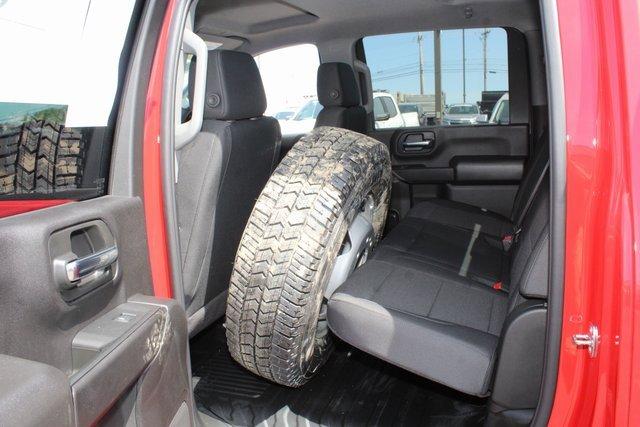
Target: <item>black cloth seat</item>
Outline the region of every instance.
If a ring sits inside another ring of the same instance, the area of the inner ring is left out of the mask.
[[[452,271],[486,285],[496,285],[507,289],[509,285],[509,246],[503,243],[504,238],[517,238],[518,230],[538,190],[548,168],[549,157],[547,141],[541,141],[541,147],[530,162],[516,197],[510,218],[504,217],[496,213],[470,205],[442,199],[431,199],[420,203],[413,207],[398,225],[392,229],[380,246],[379,251],[383,253],[401,253]]]
[[[414,259],[449,271],[461,277],[466,277],[485,285],[493,285],[497,282],[501,281],[508,272],[509,265],[508,252],[504,250],[503,246],[500,240],[493,236],[480,232],[481,227],[470,230],[464,228],[432,222],[409,216],[402,220],[379,245],[377,252],[389,259],[401,258]]]
[[[361,133],[366,133],[366,111],[361,104],[360,94],[352,67],[346,63],[333,62],[329,63],[323,63],[319,66],[317,76],[317,86],[318,100],[323,107],[316,120],[315,127],[330,126],[352,130]]]
[[[530,299],[545,299],[547,294],[549,235],[549,201],[548,178],[543,178],[522,223],[519,237],[507,255],[509,263],[507,279],[511,284],[509,289],[493,289],[472,275],[463,275],[450,265],[430,259],[424,254],[437,252],[438,240],[428,240],[428,236],[436,233],[427,229],[417,234],[405,231],[393,234],[384,239],[372,258],[354,272],[344,284],[331,296],[328,306],[329,326],[338,337],[360,349],[427,378],[466,393],[479,396],[489,395],[503,327],[510,313]],[[492,250],[479,246],[477,252],[488,259],[498,255]],[[462,224],[439,225],[453,229],[465,229]]]
[[[238,245],[254,203],[270,176],[279,156],[281,133],[277,119],[263,116],[266,106],[266,98],[260,74],[252,56],[242,52],[215,50],[209,53],[203,126],[196,139],[176,153],[178,162],[177,203],[185,300],[190,332],[194,334],[224,314],[226,295]]]
[[[490,236],[500,239],[506,235],[515,232],[520,225],[536,191],[549,166],[549,148],[546,133],[543,133],[538,144],[539,148],[530,160],[515,198],[511,213],[509,218],[493,212],[475,206],[443,199],[430,199],[419,203],[411,209],[407,216],[420,219],[427,222],[447,225],[472,231],[478,224],[481,228],[481,232]]]

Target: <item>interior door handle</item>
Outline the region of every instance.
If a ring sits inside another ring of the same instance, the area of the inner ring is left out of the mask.
[[[426,139],[422,141],[408,141],[402,142],[402,150],[407,153],[428,153],[433,149],[434,145],[434,139]]]
[[[117,246],[114,245],[101,250],[95,253],[89,255],[66,263],[65,268],[67,278],[71,283],[80,281],[82,285],[82,280],[95,273],[100,273],[113,264],[118,259],[118,251]]]
[[[432,146],[433,142],[433,140],[429,139],[424,141],[403,142],[403,146],[409,148],[421,148],[428,147]]]

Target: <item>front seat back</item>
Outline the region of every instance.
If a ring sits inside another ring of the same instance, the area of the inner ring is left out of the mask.
[[[189,330],[192,335],[224,314],[226,295],[238,245],[254,203],[270,176],[279,157],[280,141],[280,128],[276,119],[263,116],[266,106],[266,98],[260,74],[253,57],[243,52],[216,50],[209,53],[203,124],[202,131],[193,142],[178,152],[178,170],[177,199],[185,300],[189,322]]]
[[[351,130],[361,133],[365,133],[367,129],[366,122],[366,111],[360,102],[359,90],[352,67],[346,63],[332,62],[321,64],[318,69],[317,78],[317,84],[318,100],[324,108],[318,115],[315,126],[333,126]]]

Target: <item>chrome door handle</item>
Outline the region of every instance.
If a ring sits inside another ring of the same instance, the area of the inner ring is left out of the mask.
[[[114,245],[87,256],[66,263],[65,268],[67,279],[71,283],[80,281],[92,274],[97,272],[100,273],[115,262],[118,257],[118,251],[117,246]]]
[[[431,151],[435,144],[435,141],[432,139],[428,139],[421,141],[410,141],[402,142],[402,151],[408,153],[419,153]]]
[[[432,145],[433,141],[429,139],[424,141],[402,142],[403,146],[408,147],[428,147]]]

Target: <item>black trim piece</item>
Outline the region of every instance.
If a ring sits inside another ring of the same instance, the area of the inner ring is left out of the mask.
[[[508,68],[509,90],[510,114],[510,124],[529,124],[530,118],[530,90],[529,59],[527,45],[524,34],[518,30],[511,28],[504,28],[507,34],[508,46]]]
[[[565,114],[565,105],[561,49],[556,5],[553,0],[540,0],[541,16],[546,63],[547,87],[549,99],[551,200],[550,263],[547,333],[543,378],[539,402],[532,426],[546,426],[552,411],[556,390],[560,350],[563,309],[565,243],[566,183],[566,163],[565,140],[566,131]]]

